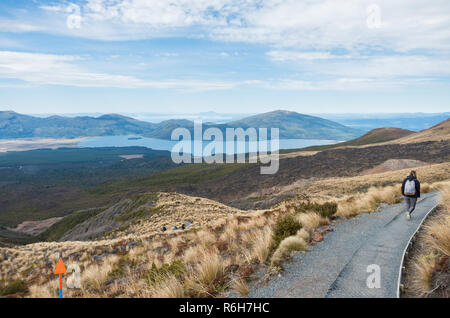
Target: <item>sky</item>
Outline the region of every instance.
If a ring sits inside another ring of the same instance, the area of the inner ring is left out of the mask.
[[[0,110],[12,110],[22,113],[126,113],[135,112],[192,113],[212,111],[220,113],[258,113],[280,109],[309,113],[446,112],[450,110],[450,2],[446,0],[230,0],[89,0],[80,1],[0,0]]]

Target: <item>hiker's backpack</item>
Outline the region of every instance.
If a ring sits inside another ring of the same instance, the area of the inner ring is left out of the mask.
[[[407,180],[405,184],[404,194],[408,196],[414,196],[416,194],[416,190],[415,181],[413,180]]]

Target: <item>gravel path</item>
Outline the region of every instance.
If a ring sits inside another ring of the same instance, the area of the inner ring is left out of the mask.
[[[333,225],[334,231],[325,235],[323,241],[312,247],[310,251],[295,255],[285,266],[285,271],[282,277],[274,277],[266,285],[254,288],[248,297],[279,297],[294,298],[315,297],[319,298],[330,297],[396,297],[398,276],[404,249],[410,238],[417,229],[425,216],[438,202],[437,193],[429,193],[422,196],[410,221],[406,220],[404,213],[398,214],[405,209],[403,203],[385,207],[380,213],[363,214],[348,220],[338,222]],[[369,289],[365,283],[369,275],[366,268],[373,263],[381,267],[381,288]]]

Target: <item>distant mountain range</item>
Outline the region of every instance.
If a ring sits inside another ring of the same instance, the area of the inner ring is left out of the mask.
[[[449,118],[450,118],[450,112],[445,112],[443,113],[403,113],[381,114],[329,114],[317,115],[323,118],[337,122],[346,126],[365,131],[370,131],[370,130],[382,127],[395,127],[415,131],[417,132],[431,127]]]
[[[53,116],[45,118],[19,114],[12,111],[2,111],[0,115],[0,139],[37,138],[70,138],[100,136],[127,135],[135,135],[163,139],[170,139],[172,131],[176,128],[182,127],[193,131],[193,121],[184,119],[168,120],[157,123],[145,122],[121,115],[113,114],[96,117],[83,116],[79,117],[71,117]],[[286,111],[275,111],[248,117],[243,119],[222,124],[205,123],[203,128],[216,127],[225,132],[225,128],[280,128],[280,138],[287,139],[313,139],[346,140],[361,136],[363,132],[323,118]]]

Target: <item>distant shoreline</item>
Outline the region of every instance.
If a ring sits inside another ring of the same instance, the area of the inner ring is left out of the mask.
[[[77,143],[88,138],[83,137],[81,138],[76,138],[72,139],[64,138],[60,139],[52,138],[35,138],[13,139],[0,139],[0,153],[11,151],[24,151],[40,149],[45,149],[43,148],[51,149],[55,149],[63,147],[79,147]]]

